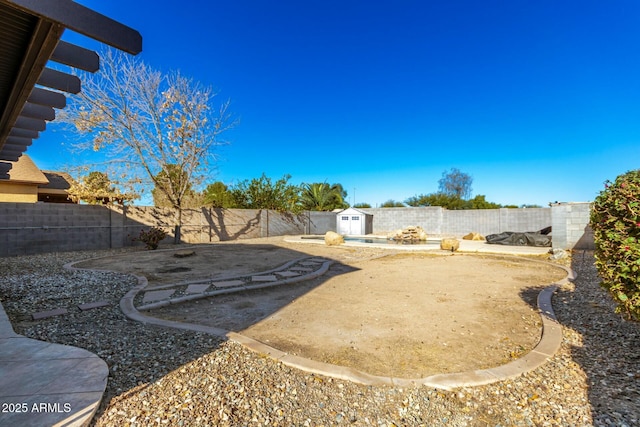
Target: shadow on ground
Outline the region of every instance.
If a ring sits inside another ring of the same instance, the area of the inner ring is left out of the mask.
[[[565,329],[565,342],[569,342],[572,359],[579,365],[587,377],[588,393],[594,425],[637,425],[640,421],[640,392],[637,385],[640,380],[640,323],[625,320],[620,315],[615,313],[615,304],[605,290],[599,286],[600,281],[594,262],[593,251],[575,251],[572,260],[572,268],[578,274],[573,287],[563,287],[558,290],[553,300],[553,305],[558,319]],[[572,331],[578,334],[575,340],[571,335]]]
[[[39,339],[78,346],[94,352],[106,361],[111,369],[105,397],[95,419],[100,418],[107,407],[136,393],[144,393],[146,388],[169,373],[219,348],[226,338],[181,330],[147,325],[126,319],[118,307],[119,300],[134,284],[128,275],[128,286],[112,290],[110,313],[99,320],[109,323],[109,335],[101,336],[90,332],[101,327],[84,313],[47,320],[53,329],[67,331],[64,337],[52,337],[43,332]],[[278,267],[290,261],[314,256],[304,252],[267,244],[233,244],[201,245],[190,248],[195,250],[194,256],[175,258],[174,253],[186,251],[183,245],[161,250],[127,252],[75,264],[78,268],[116,271],[144,276],[149,279],[149,288],[168,284],[206,278],[221,280],[225,277],[258,273]],[[209,324],[231,330],[246,328],[278,311],[295,299],[321,285],[326,279],[322,276],[316,279],[280,288],[249,291],[215,298],[218,310],[201,313],[200,324]],[[188,314],[189,306],[207,303],[210,298],[174,306],[178,321],[194,320],[180,314]],[[356,270],[335,260],[332,266],[333,276]],[[39,325],[17,327],[17,332],[33,336]],[[157,310],[143,313],[153,316],[157,316]],[[84,274],[109,274],[85,272]]]

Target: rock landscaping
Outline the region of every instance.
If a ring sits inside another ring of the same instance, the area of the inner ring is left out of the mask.
[[[99,426],[187,425],[191,426],[286,425],[314,426],[323,425],[433,426],[560,425],[632,426],[640,423],[640,396],[637,385],[640,378],[640,327],[617,316],[608,295],[600,288],[591,253],[574,253],[570,263],[578,276],[575,282],[561,287],[553,300],[553,307],[564,330],[563,346],[546,364],[517,378],[484,386],[444,391],[426,387],[408,388],[364,386],[300,371],[248,350],[238,344],[206,334],[148,326],[127,319],[119,309],[119,300],[138,283],[134,277],[122,273],[67,271],[62,267],[66,262],[107,255],[103,252],[81,252],[0,259],[0,298],[16,332],[31,338],[81,347],[95,353],[108,363],[110,371],[105,397],[92,425]],[[66,314],[34,320],[31,314],[65,308]],[[99,301],[109,304],[83,311],[79,306]]]

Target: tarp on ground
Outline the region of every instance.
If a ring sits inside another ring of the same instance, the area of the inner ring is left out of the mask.
[[[519,246],[525,246],[548,247],[552,246],[551,241],[551,237],[540,232],[502,232],[504,233],[494,234],[486,236],[487,243],[492,244]]]

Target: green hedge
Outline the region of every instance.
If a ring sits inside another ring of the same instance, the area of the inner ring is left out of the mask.
[[[629,319],[640,320],[640,170],[634,170],[618,176],[614,182],[606,181],[604,190],[595,198],[591,214],[591,224],[594,231],[596,266],[602,279],[602,286],[609,291],[618,305],[617,311],[625,314]]]

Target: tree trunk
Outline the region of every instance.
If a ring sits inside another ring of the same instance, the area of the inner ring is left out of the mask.
[[[174,244],[180,244],[181,242],[181,235],[182,215],[182,209],[178,207],[178,223],[175,227],[174,232]]]

